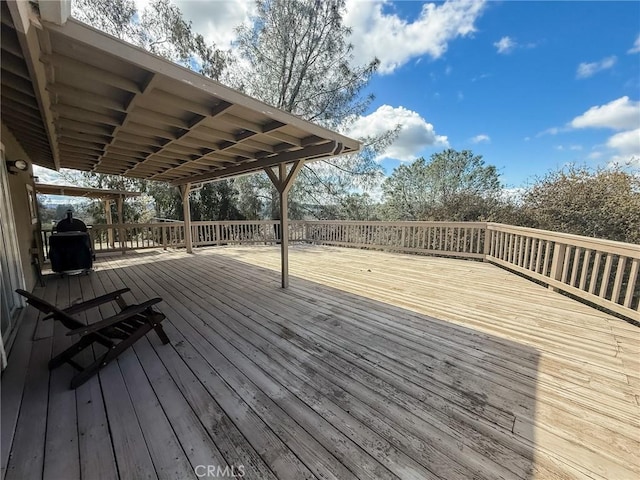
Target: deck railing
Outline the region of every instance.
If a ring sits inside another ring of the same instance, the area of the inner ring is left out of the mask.
[[[486,234],[486,223],[482,222],[403,222],[319,221],[295,222],[302,223],[305,241],[321,244],[388,250],[411,253],[418,253],[480,259],[484,258],[484,245]]]
[[[486,222],[374,222],[352,221],[291,221],[289,225],[289,241],[435,255],[483,260],[505,267],[527,277],[640,322],[640,245]],[[185,239],[183,223],[163,223],[93,225],[90,234],[95,252],[123,251],[129,249],[185,247]],[[193,247],[234,244],[272,244],[280,241],[280,223],[276,220],[250,221],[191,222]],[[46,248],[51,231],[43,231],[43,240]]]
[[[487,227],[488,235],[486,260],[511,269],[528,277],[545,283],[551,288],[564,291],[577,297],[634,319],[640,321],[640,283],[639,278],[640,256],[640,246],[638,245],[568,234],[500,224],[489,223]]]

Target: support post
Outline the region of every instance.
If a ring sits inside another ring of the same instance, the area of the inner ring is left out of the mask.
[[[187,253],[192,253],[192,239],[191,232],[189,195],[191,186],[190,182],[180,186],[182,197],[183,208],[184,226],[184,230],[185,244]]]
[[[550,278],[560,281],[562,280],[562,273],[564,265],[564,258],[566,251],[566,245],[556,242],[554,246],[554,250],[551,267]],[[559,291],[557,287],[550,285],[549,284],[548,288],[555,292]]]
[[[485,230],[483,250],[483,260],[484,262],[488,262],[492,252],[491,251],[491,232],[488,221],[485,225]]]
[[[123,255],[125,254],[126,246],[126,231],[124,227],[123,228],[124,223],[123,212],[123,199],[124,201],[122,194],[116,199],[117,205],[118,217],[118,221],[120,225],[119,232],[119,242],[121,250]]]
[[[107,243],[109,247],[113,248],[115,247],[114,240],[114,234],[112,226],[113,222],[111,210],[111,200],[104,200],[105,215],[106,219],[106,223],[110,226],[107,230]]]
[[[288,269],[288,242],[289,238],[288,225],[288,192],[303,165],[303,161],[295,161],[287,174],[287,168],[285,164],[279,164],[277,173],[271,168],[266,168],[265,171],[278,191],[279,193],[280,209],[281,273],[281,282],[282,288],[287,288],[289,284]]]

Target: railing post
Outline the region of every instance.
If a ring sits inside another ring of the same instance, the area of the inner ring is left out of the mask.
[[[220,223],[216,223],[215,226],[215,244],[218,245],[220,244]]]
[[[565,255],[566,249],[566,245],[561,243],[555,242],[554,246],[554,250],[550,274],[550,278],[556,280],[561,281],[563,268],[563,263]],[[559,288],[549,285],[548,288],[557,293],[558,289]]]
[[[167,244],[166,231],[166,227],[163,225],[161,228],[162,236],[162,240],[163,250],[167,251]]]
[[[483,256],[484,254],[483,261],[486,263],[491,255],[491,230],[489,229],[489,225],[490,224],[486,223],[484,228],[485,228],[484,242],[483,249]]]

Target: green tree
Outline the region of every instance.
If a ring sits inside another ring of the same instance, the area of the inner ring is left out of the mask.
[[[376,58],[355,66],[352,45],[347,42],[350,31],[341,21],[346,7],[344,0],[257,0],[256,15],[251,25],[239,26],[237,44],[242,61],[231,72],[229,80],[233,85],[274,106],[330,128],[346,131],[350,123],[365,112],[373,97],[362,93],[380,63]],[[289,196],[292,215],[312,215],[318,205],[340,203],[340,198],[348,196],[355,189],[366,189],[381,178],[381,169],[375,161],[376,154],[388,143],[396,132],[392,131],[377,138],[364,139],[364,153],[310,163],[302,170]],[[265,210],[275,214],[278,205],[271,200],[277,197],[265,181],[255,182],[254,196],[266,204]]]
[[[524,193],[522,199],[522,208],[526,213],[530,226],[550,230],[640,244],[640,175],[636,172],[630,172],[618,167],[594,169],[583,166],[572,165],[550,173],[536,180]]]
[[[229,220],[240,220],[244,219],[237,206],[238,193],[234,186],[234,180],[224,180],[216,182],[205,184],[196,194],[199,200],[201,212],[200,220],[206,221]]]
[[[447,149],[442,152],[433,154],[428,162],[422,157],[408,165],[401,165],[383,182],[384,202],[382,209],[384,217],[395,220],[433,220],[470,221],[490,218],[493,210],[499,200],[502,189],[496,167],[492,165],[486,165],[482,157],[467,150],[461,151]]]

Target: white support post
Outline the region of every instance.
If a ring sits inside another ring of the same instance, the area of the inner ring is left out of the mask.
[[[288,269],[288,242],[289,238],[288,225],[288,192],[303,165],[303,161],[296,161],[287,174],[287,168],[285,164],[279,164],[277,174],[272,168],[266,168],[265,171],[278,191],[279,193],[280,207],[281,267],[281,280],[282,288],[287,288],[289,284]]]
[[[124,201],[122,194],[116,198],[118,217],[118,223],[120,224],[119,231],[119,245],[121,249],[123,255],[125,254],[126,246],[126,231],[124,227],[123,228],[124,223],[123,212],[123,199]]]
[[[182,196],[183,209],[184,223],[184,230],[185,244],[187,253],[192,253],[192,237],[191,232],[189,195],[191,187],[191,183],[187,183],[180,187]]]
[[[106,221],[107,225],[112,225],[113,223],[112,215],[111,210],[111,200],[104,200],[104,204]],[[111,248],[115,248],[114,239],[114,235],[113,228],[109,227],[107,230],[107,240],[108,244]]]

